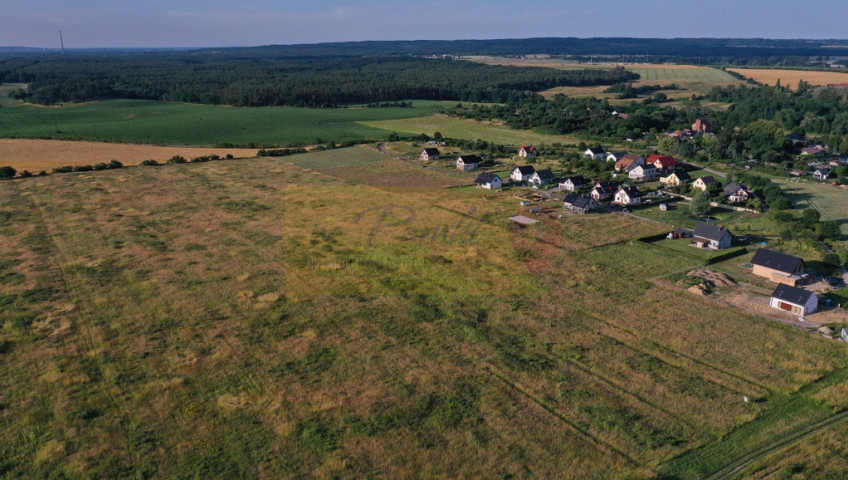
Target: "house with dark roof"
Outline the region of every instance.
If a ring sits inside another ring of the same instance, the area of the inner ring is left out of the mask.
[[[526,165],[524,166],[516,166],[512,171],[510,175],[510,179],[515,182],[520,182],[529,181],[530,179],[536,171],[532,165]]]
[[[644,165],[637,165],[633,168],[628,171],[628,176],[631,180],[640,181],[648,181],[656,179],[659,175],[659,171],[655,166],[650,164]]]
[[[805,147],[801,149],[800,155],[805,156],[819,156],[827,154],[823,148],[815,147]]]
[[[583,195],[575,193],[569,193],[564,199],[564,206],[566,210],[576,213],[583,214],[588,213],[597,208],[597,204],[594,199],[587,195]]]
[[[441,154],[438,148],[425,148],[420,155],[421,160],[426,161],[431,161],[438,160]]]
[[[531,184],[536,188],[553,183],[555,181],[555,177],[550,169],[546,169],[542,170],[538,170],[530,177],[529,182]]]
[[[637,204],[641,202],[642,194],[640,190],[635,186],[630,186],[626,187],[621,187],[616,193],[614,197],[613,203],[624,206],[629,205]]]
[[[711,176],[704,176],[695,180],[692,185],[692,189],[698,189],[704,191],[706,191],[713,186],[718,184],[717,180]]]
[[[581,176],[573,176],[567,178],[562,182],[559,183],[559,187],[563,190],[567,191],[572,192],[589,184],[589,181],[585,178]]]
[[[665,185],[670,187],[684,184],[690,182],[691,178],[687,172],[683,170],[679,169],[671,172],[664,176],[660,177],[660,182]]]
[[[606,160],[609,162],[616,162],[622,159],[628,153],[625,151],[611,151],[606,154]]]
[[[584,151],[583,156],[592,159],[604,159],[605,149],[598,147],[592,147]]]
[[[812,175],[814,179],[822,181],[826,180],[830,177],[832,173],[832,169],[829,167],[819,167],[815,168]]]
[[[475,181],[478,187],[489,189],[498,189],[502,187],[502,182],[501,178],[497,175],[492,173],[484,172],[479,175]]]
[[[609,181],[597,181],[594,185],[590,193],[590,195],[594,200],[598,201],[611,196],[615,193],[619,186],[619,184],[615,182]]]
[[[463,155],[457,159],[456,164],[458,170],[463,171],[472,170],[478,168],[479,164],[483,161],[481,157],[473,155]]]
[[[751,198],[752,192],[748,187],[735,181],[733,181],[723,189],[721,196],[727,198],[729,202],[736,203],[746,202]]]
[[[697,247],[701,248],[718,250],[727,248],[731,246],[732,238],[731,234],[726,228],[706,223],[699,223],[694,232],[693,237],[692,244]]]
[[[761,248],[757,250],[750,263],[753,265],[753,274],[762,277],[766,278],[773,282],[796,286],[804,282],[807,277],[803,273],[806,267],[805,262],[801,258],[772,250]]]
[[[780,283],[774,291],[770,299],[770,306],[774,308],[795,314],[801,316],[807,315],[816,311],[818,306],[818,298],[813,292],[800,288]]]

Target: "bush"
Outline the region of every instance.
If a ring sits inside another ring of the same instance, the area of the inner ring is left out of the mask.
[[[118,169],[123,167],[122,163],[114,159],[109,162],[108,167],[110,169]]]
[[[166,162],[169,164],[178,164],[187,163],[186,159],[180,155],[176,155],[172,157]]]
[[[231,154],[226,154],[226,159],[232,159],[235,157]]]
[[[93,166],[94,170],[99,170],[97,171],[109,169],[107,163],[101,162],[94,165]]]
[[[141,165],[144,166],[156,166],[160,164],[156,161],[157,160],[152,159],[148,159],[141,162]]]
[[[43,170],[41,171],[40,171],[38,175],[41,176],[47,176],[47,172]]]
[[[34,176],[33,175],[32,173],[27,170],[25,170],[19,173],[22,178],[26,178]]]
[[[13,167],[9,166],[2,166],[4,167],[0,167],[0,179],[6,179],[14,177],[17,172]]]
[[[76,172],[86,172],[91,171],[95,168],[91,165],[78,165],[73,167],[73,171]]]

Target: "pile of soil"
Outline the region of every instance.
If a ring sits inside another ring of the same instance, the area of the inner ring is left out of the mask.
[[[726,274],[712,270],[702,268],[693,270],[687,273],[687,275],[703,278],[706,282],[710,283],[714,286],[724,287],[736,285],[736,282]]]

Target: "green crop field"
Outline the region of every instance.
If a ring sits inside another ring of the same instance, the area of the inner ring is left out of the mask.
[[[567,135],[548,135],[527,131],[515,130],[505,126],[487,122],[481,122],[450,117],[443,115],[433,115],[427,117],[377,121],[363,121],[362,124],[370,127],[402,133],[425,134],[432,136],[435,132],[439,132],[446,137],[470,140],[480,139],[498,144],[515,145],[530,144],[539,145],[557,142],[578,144],[579,140]]]
[[[816,208],[821,213],[822,219],[839,221],[843,235],[848,233],[848,190],[841,187],[834,186],[829,183],[812,181],[798,181],[776,179],[774,180],[790,191],[789,196],[796,208]]]
[[[511,192],[442,188],[458,183],[454,177],[356,147],[289,157],[131,168],[4,181],[0,195],[0,405],[0,472],[7,477],[330,478],[654,478],[701,478],[769,441],[826,417],[846,403],[838,387],[848,376],[848,355],[843,346],[653,281],[701,263],[632,241],[635,237],[663,232],[663,225],[619,214],[549,217],[529,228],[516,228],[506,218],[524,212]]]
[[[284,107],[240,108],[152,101],[110,100],[105,101],[56,107],[42,107],[17,103],[4,105],[0,112],[0,138],[40,138],[138,143],[150,143],[162,145],[191,145],[206,146],[227,143],[238,146],[257,145],[279,146],[291,143],[312,144],[318,139],[338,141],[355,140],[366,138],[385,138],[389,133],[358,122],[421,117],[433,111],[429,108],[317,109]]]

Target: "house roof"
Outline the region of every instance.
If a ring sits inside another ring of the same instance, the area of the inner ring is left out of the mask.
[[[563,183],[568,181],[569,179],[573,185],[584,185],[590,182],[584,177],[582,176],[573,176],[565,179]]]
[[[647,159],[647,163],[654,164],[659,163],[661,168],[665,168],[672,167],[676,165],[676,160],[671,156],[665,155],[653,154]]]
[[[457,160],[461,160],[464,164],[478,164],[482,162],[482,158],[478,156],[474,155],[463,155]]]
[[[440,152],[438,148],[425,148],[424,151],[428,156],[435,155],[440,155]]]
[[[618,189],[618,183],[611,181],[599,181],[595,183],[594,188],[599,188],[607,192],[612,192]]]
[[[594,203],[594,199],[587,195],[579,195],[577,199],[571,203],[575,208],[586,208]]]
[[[693,236],[715,241],[720,241],[729,232],[726,228],[706,223],[699,223],[694,232]]]
[[[816,295],[812,292],[801,288],[790,286],[786,284],[779,284],[772,294],[772,298],[775,298],[790,303],[801,306],[805,305],[810,299],[810,297]]]
[[[542,180],[554,180],[555,177],[550,169],[545,169],[543,170],[538,170],[534,173]]]
[[[597,155],[605,153],[605,151],[603,148],[599,147],[594,147],[587,149],[587,151],[592,153],[593,155]]]
[[[817,155],[821,153],[824,153],[824,150],[817,147],[806,147],[801,149],[801,152],[804,154],[813,155]]]
[[[831,168],[829,167],[820,167],[813,169],[821,175],[826,176],[828,176],[831,172]]]
[[[702,176],[704,177],[700,177],[700,179],[705,185],[709,185],[717,183],[717,180],[712,176]]]
[[[796,271],[800,265],[805,264],[801,258],[772,250],[759,248],[750,262],[751,264],[765,267],[785,273],[791,273]]]
[[[564,204],[566,204],[573,205],[576,200],[581,197],[581,195],[573,192],[566,195],[563,200]]]
[[[665,178],[667,178],[671,176],[671,175],[675,175],[678,179],[678,180],[683,181],[690,180],[691,178],[687,172],[683,170],[675,170],[664,177]]]
[[[513,173],[516,169],[517,170],[523,175],[521,176],[527,175],[531,175],[536,172],[535,167],[531,165],[526,165],[522,166],[516,166],[514,170],[513,168]]]
[[[497,180],[501,180],[499,176],[495,174],[487,172],[482,172],[474,182],[479,185],[489,184]]]
[[[539,223],[539,220],[533,219],[532,218],[521,215],[516,215],[518,216],[509,217],[509,220],[522,225],[528,225],[532,224]]]
[[[735,181],[730,182],[723,190],[721,195],[726,197],[734,194],[740,190],[742,190],[749,194],[750,191],[748,187]]]
[[[627,155],[627,151],[611,151],[610,153],[609,151],[607,156],[613,156],[616,160],[620,159],[626,155]]]
[[[622,191],[630,198],[638,198],[642,196],[642,192],[635,186],[630,186],[628,187],[621,187],[620,191]]]
[[[532,153],[536,151],[536,148],[532,145],[522,145],[519,150],[519,151],[523,150],[529,153]]]
[[[710,122],[705,119],[698,118],[693,124],[692,126],[692,130],[696,130],[699,131],[703,129],[708,131],[711,127]]]
[[[648,164],[644,165],[638,165],[631,170],[634,170],[638,168],[641,168],[643,172],[652,170],[657,170],[656,166],[652,164]]]

